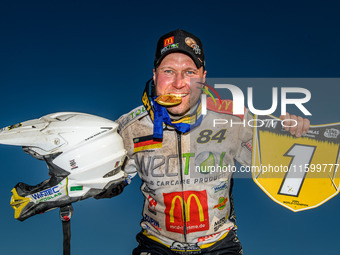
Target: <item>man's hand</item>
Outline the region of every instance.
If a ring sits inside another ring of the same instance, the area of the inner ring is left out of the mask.
[[[288,113],[285,114],[287,115],[282,115],[281,114],[280,119],[285,120],[285,127],[284,127],[286,131],[290,131],[291,134],[296,136],[297,137],[301,137],[301,136],[306,134],[308,130],[310,125],[310,121],[308,119],[304,118],[300,117],[302,116],[291,115]],[[294,124],[298,123],[297,124],[297,125]]]

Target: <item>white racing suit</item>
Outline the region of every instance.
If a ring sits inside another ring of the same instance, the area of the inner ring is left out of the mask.
[[[141,190],[144,196],[143,218],[141,224],[143,234],[151,239],[160,243],[177,252],[199,251],[212,245],[226,236],[231,229],[236,229],[232,195],[232,175],[235,168],[235,160],[244,165],[250,165],[251,161],[252,135],[252,130],[246,123],[251,117],[247,110],[245,115],[240,117],[225,113],[210,111],[204,116],[201,124],[189,132],[184,134],[169,126],[163,125],[163,140],[153,140],[153,122],[143,105],[118,118],[119,132],[123,139],[129,158],[124,170],[134,177],[137,171],[142,181]],[[212,126],[214,119],[222,119],[229,124]],[[235,123],[231,127],[230,122]]]

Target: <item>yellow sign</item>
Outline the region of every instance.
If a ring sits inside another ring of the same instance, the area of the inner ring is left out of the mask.
[[[276,202],[289,209],[295,212],[314,208],[324,203],[339,193],[340,181],[339,155],[340,141],[340,123],[321,125],[312,125],[307,133],[303,136],[298,138],[289,134],[283,127],[284,123],[277,118],[268,116],[255,116],[256,122],[254,129],[252,163],[252,177],[256,184],[271,198]]]

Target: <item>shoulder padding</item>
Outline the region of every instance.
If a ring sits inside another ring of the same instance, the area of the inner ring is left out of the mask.
[[[226,99],[222,100],[221,99],[222,105],[218,99],[215,100],[215,103],[211,97],[208,97],[207,100],[207,109],[214,112],[227,114],[236,116],[242,119],[243,121],[244,115],[237,115],[233,114],[233,102],[234,101]]]

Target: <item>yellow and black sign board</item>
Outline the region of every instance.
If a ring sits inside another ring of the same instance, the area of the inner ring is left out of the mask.
[[[276,202],[289,209],[295,212],[314,208],[321,205],[339,193],[340,183],[339,153],[340,141],[340,123],[327,124],[323,125],[311,125],[308,133],[299,138],[292,135],[283,128],[284,122],[275,117],[266,115],[267,116],[255,116],[256,120],[254,129],[252,163],[252,175],[255,182],[266,194]]]

